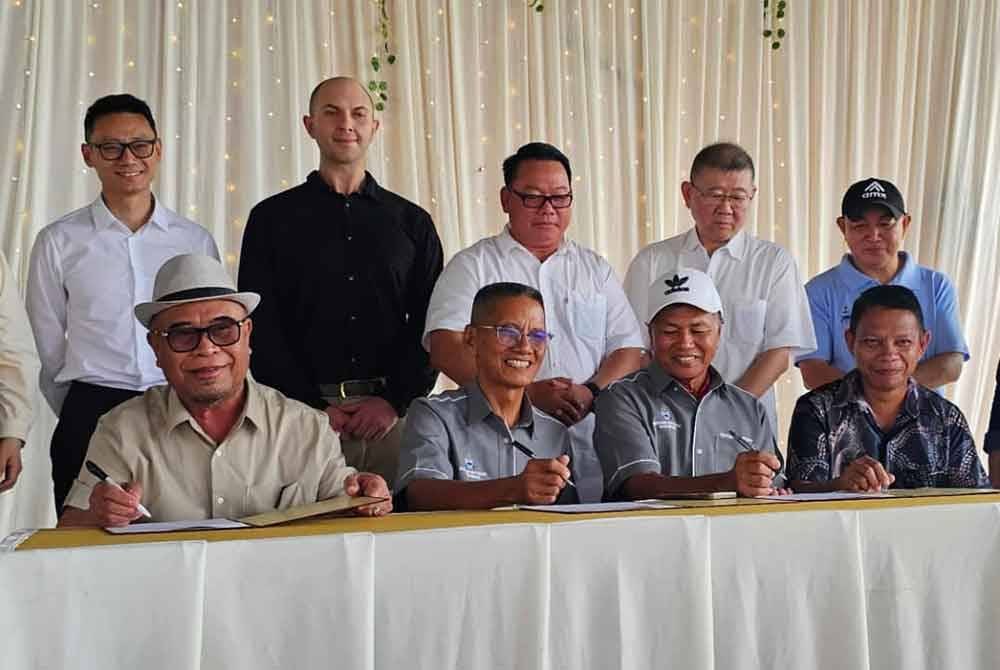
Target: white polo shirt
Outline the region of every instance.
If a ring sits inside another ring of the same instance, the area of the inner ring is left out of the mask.
[[[789,347],[793,357],[816,350],[816,342],[808,301],[796,262],[782,246],[753,237],[743,229],[710,257],[700,241],[693,227],[688,232],[647,246],[634,258],[626,274],[625,289],[629,300],[644,322],[647,318],[649,286],[660,276],[679,267],[687,267],[703,271],[711,277],[722,299],[725,320],[720,345],[712,364],[727,382],[734,383],[743,375],[758,354],[776,348]],[[761,398],[776,429],[777,424],[774,392],[772,387]]]
[[[606,356],[619,349],[644,346],[639,323],[609,263],[597,253],[570,240],[565,240],[554,254],[542,262],[510,235],[509,227],[499,234],[486,238],[459,252],[449,261],[434,288],[428,310],[423,341],[429,351],[429,334],[436,330],[462,331],[470,321],[473,298],[480,288],[495,282],[519,282],[535,288],[542,294],[545,305],[547,330],[554,334],[538,372],[538,379],[565,376],[580,384],[593,376]],[[602,485],[601,470],[592,446],[593,414],[570,428],[582,483],[578,482],[582,501],[600,499]]]

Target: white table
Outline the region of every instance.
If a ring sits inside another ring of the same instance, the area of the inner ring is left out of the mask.
[[[763,508],[655,513],[582,520],[518,512],[494,512],[501,524],[208,542],[195,540],[31,550],[0,555],[0,668],[149,669],[356,668],[641,670],[647,668],[957,668],[994,668],[1000,665],[1000,551],[1000,495],[906,507],[887,506],[882,500],[836,508],[827,503]],[[449,524],[462,523],[455,515],[441,517]],[[370,528],[380,521],[350,520]],[[407,526],[401,517],[386,523]]]

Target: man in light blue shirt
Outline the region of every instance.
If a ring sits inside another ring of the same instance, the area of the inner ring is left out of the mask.
[[[969,354],[959,320],[956,292],[949,278],[942,273],[917,264],[908,253],[899,249],[911,221],[900,192],[891,182],[873,177],[853,184],[845,193],[842,203],[842,216],[836,220],[849,248],[839,265],[815,277],[806,284],[817,342],[817,350],[796,358],[806,388],[813,389],[836,380],[855,368],[855,362],[844,337],[854,302],[866,289],[882,284],[901,285],[913,291],[920,304],[931,341],[914,374],[914,378],[923,385],[934,388],[956,381]]]

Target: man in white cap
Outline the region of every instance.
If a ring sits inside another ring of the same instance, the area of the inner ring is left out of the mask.
[[[251,313],[261,300],[257,293],[237,291],[225,268],[211,257],[189,254],[170,258],[157,273],[152,300],[135,306],[135,316],[149,330],[148,341],[168,382],[120,405],[100,419],[86,456],[122,488],[99,481],[84,466],[71,490],[59,525],[123,526],[141,517],[140,501],[156,521],[189,520],[220,517],[237,518],[329,498],[339,494],[389,497],[387,485],[379,475],[359,473],[346,465],[339,443],[325,414],[257,383],[249,376]],[[360,509],[363,515],[380,515],[392,510],[390,501]]]
[[[682,268],[658,278],[649,289],[647,319],[653,359],[648,367],[609,386],[597,399],[594,444],[602,465],[606,499],[666,498],[678,493],[733,491],[745,496],[758,496],[784,492],[781,461],[765,406],[757,397],[733,384],[726,383],[711,364],[719,345],[723,320],[722,302],[712,281],[704,272]]]

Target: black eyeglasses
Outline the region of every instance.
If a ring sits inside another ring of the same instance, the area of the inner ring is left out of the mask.
[[[98,144],[91,143],[90,145],[97,148],[102,158],[109,161],[121,159],[126,149],[130,151],[134,157],[141,159],[149,158],[153,155],[157,141],[157,137],[151,140],[136,140],[128,143],[114,142],[106,142]]]
[[[522,338],[526,338],[533,349],[538,350],[543,349],[554,337],[554,335],[542,329],[535,329],[526,331],[522,331],[516,327],[511,325],[476,325],[477,328],[494,330],[497,338],[500,344],[508,348],[516,346],[521,342]]]
[[[185,353],[197,349],[201,342],[202,336],[206,335],[213,344],[221,347],[234,345],[240,338],[241,332],[241,325],[250,317],[246,317],[238,321],[230,319],[222,319],[209,326],[202,328],[182,326],[163,331],[155,330],[150,331],[155,334],[166,338],[168,346],[174,353]]]
[[[572,192],[561,194],[546,195],[542,194],[528,194],[517,191],[510,187],[506,189],[519,197],[526,208],[533,209],[543,209],[546,203],[550,203],[556,209],[562,209],[570,207],[573,200],[573,196]]]

